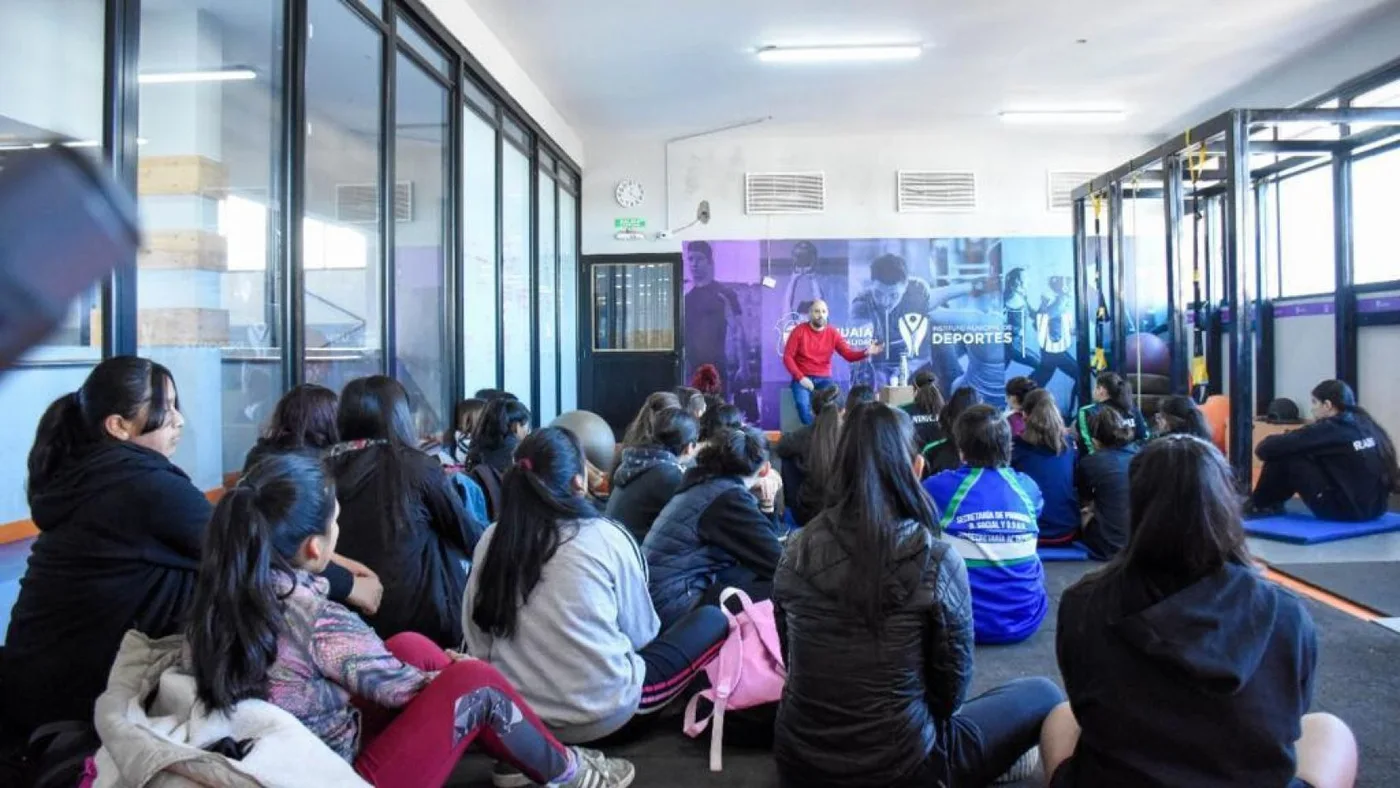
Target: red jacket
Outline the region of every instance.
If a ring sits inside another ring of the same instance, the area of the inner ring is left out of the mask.
[[[868,352],[863,350],[858,351],[850,348],[836,327],[829,324],[821,331],[814,330],[808,323],[801,323],[792,330],[784,349],[784,365],[795,381],[805,377],[831,377],[831,359],[833,352],[838,353],[849,362],[859,361],[867,357]]]

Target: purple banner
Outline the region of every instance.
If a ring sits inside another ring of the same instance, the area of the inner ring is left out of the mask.
[[[1026,374],[1053,392],[1063,408],[1073,407],[1076,373],[1072,250],[1069,238],[958,238],[952,239],[790,240],[774,241],[701,241],[686,243],[684,314],[686,378],[701,364],[714,364],[720,371],[727,397],[743,410],[751,422],[772,430],[779,427],[783,391],[792,383],[781,356],[789,332],[806,318],[810,303],[818,298],[828,303],[831,323],[856,350],[878,341],[883,347],[880,355],[850,365],[835,357],[832,376],[843,389],[856,384],[887,386],[905,361],[910,374],[930,370],[946,395],[961,387],[973,387],[989,404],[1003,405],[1006,378]]]

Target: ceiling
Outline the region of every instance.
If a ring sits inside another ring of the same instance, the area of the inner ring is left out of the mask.
[[[1130,113],[1122,133],[1159,133],[1196,107],[1354,24],[1391,0],[862,0],[708,0],[702,3],[647,0],[467,0],[572,125],[584,133],[680,135],[771,115],[773,124],[838,133],[913,131],[935,124],[992,120],[1005,108],[1121,107]],[[758,46],[914,42],[929,47],[918,61],[868,64],[782,65],[760,63],[752,53]]]

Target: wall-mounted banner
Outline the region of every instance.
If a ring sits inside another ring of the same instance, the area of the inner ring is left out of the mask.
[[[1069,237],[844,240],[696,241],[685,244],[684,342],[687,378],[702,364],[713,364],[720,370],[727,397],[743,410],[751,422],[773,430],[779,427],[782,392],[791,380],[781,361],[787,335],[805,316],[813,299],[828,302],[831,322],[855,349],[880,341],[884,349],[879,357],[848,365],[837,357],[832,371],[843,390],[854,384],[887,385],[905,358],[911,375],[924,368],[932,371],[945,395],[964,386],[973,387],[989,404],[1005,405],[1004,389],[1007,378],[1027,374],[1052,391],[1065,411],[1075,405],[1076,352],[1072,245]]]

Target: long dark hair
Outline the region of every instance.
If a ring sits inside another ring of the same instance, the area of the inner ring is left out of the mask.
[[[1017,402],[1020,410],[1024,411],[1024,403],[1027,396],[1032,392],[1039,389],[1039,385],[1029,377],[1020,376],[1008,380],[1005,386],[1005,392],[1008,399],[1014,398]]]
[[[744,428],[722,430],[697,455],[696,468],[699,473],[709,476],[727,476],[748,477],[757,474],[768,459],[767,442],[763,435],[755,430]]]
[[[1383,470],[1383,481],[1386,488],[1400,493],[1400,470],[1397,466],[1397,454],[1393,441],[1385,429],[1359,404],[1352,388],[1343,381],[1333,379],[1320,382],[1311,392],[1312,397],[1320,402],[1329,402],[1337,410],[1350,417],[1369,435],[1375,438]]]
[[[274,454],[257,464],[220,501],[208,526],[186,632],[199,701],[214,711],[227,710],[243,699],[266,697],[267,673],[277,657],[277,638],[284,622],[278,575],[286,582],[295,574],[294,558],[307,538],[326,534],[335,511],[335,488],[320,461],[297,454]]]
[[[699,440],[699,423],[691,413],[679,408],[669,408],[656,415],[653,420],[654,438],[655,443],[678,457]]]
[[[848,392],[844,407],[848,410],[862,404],[867,404],[877,401],[877,395],[875,390],[872,386],[861,384],[852,386]]]
[[[314,384],[301,384],[291,389],[278,401],[272,417],[257,444],[280,452],[304,449],[327,450],[339,442],[337,419],[338,396],[328,388]]]
[[[484,454],[504,448],[513,436],[515,428],[520,425],[528,425],[531,420],[531,414],[528,408],[516,398],[503,396],[489,401],[479,416],[471,441],[469,464],[477,463]]]
[[[1096,387],[1104,389],[1107,395],[1105,403],[1116,409],[1125,417],[1134,418],[1133,390],[1129,381],[1117,373],[1110,371],[1106,371],[1099,374],[1096,380]]]
[[[649,395],[624,433],[623,446],[642,446],[653,443],[653,419],[656,414],[668,408],[680,408],[681,403],[677,395],[669,391],[658,391]]]
[[[68,463],[98,444],[115,439],[108,434],[104,422],[113,414],[134,423],[145,412],[140,434],[148,434],[161,428],[179,408],[178,392],[172,399],[166,388],[174,389],[174,378],[167,368],[148,359],[131,356],[119,356],[102,361],[90,373],[80,388],[53,401],[41,417],[27,461],[28,479],[27,488],[30,504]]]
[[[937,418],[946,404],[942,394],[936,383],[936,376],[928,370],[922,370],[914,375],[914,404],[917,409],[926,415]]]
[[[734,429],[742,427],[744,421],[742,412],[735,406],[728,404],[721,404],[715,407],[708,408],[700,422],[701,427],[700,440],[707,442],[720,432],[726,429]]]
[[[1021,437],[1026,443],[1048,449],[1057,455],[1063,454],[1068,447],[1065,432],[1066,428],[1058,406],[1052,393],[1044,389],[1037,389],[1027,394],[1022,404],[1022,411],[1025,421],[1025,428]]]
[[[459,437],[464,436],[469,439],[473,434],[481,414],[489,404],[487,400],[473,397],[459,401],[455,407],[452,423],[445,429],[441,439],[441,443],[444,450],[455,459],[460,461],[465,459],[456,455]]]
[[[516,450],[516,463],[503,474],[501,493],[502,506],[486,555],[474,571],[480,575],[477,579],[478,598],[471,613],[474,624],[496,637],[511,638],[517,630],[519,612],[540,580],[545,565],[573,532],[566,532],[566,523],[598,515],[586,496],[574,489],[573,479],[584,474],[584,458],[580,442],[569,430],[548,426],[526,437]]]
[[[412,520],[410,512],[416,497],[414,469],[410,462],[421,454],[417,447],[414,424],[406,390],[396,379],[380,375],[351,380],[343,390],[339,405],[338,426],[343,441],[382,441],[389,450],[381,453],[375,475],[378,486],[377,499],[383,508],[381,521],[396,533],[408,528]]]
[[[1240,506],[1230,466],[1213,445],[1192,435],[1174,435],[1150,442],[1129,464],[1131,537],[1125,550],[1101,572],[1105,577],[1115,574],[1145,576],[1163,585],[1161,591],[1169,593],[1187,586],[1230,563],[1249,567],[1251,561],[1242,525]]]
[[[833,386],[814,393],[812,404],[816,415],[811,428],[810,441],[805,459],[805,477],[803,483],[804,488],[816,492],[822,492],[830,489],[830,478],[833,473],[838,454],[838,447],[841,435],[843,409],[838,403],[839,391]]]
[[[1158,412],[1166,426],[1165,434],[1189,434],[1208,441],[1212,438],[1211,429],[1204,415],[1191,398],[1183,396],[1173,396],[1161,401]]]
[[[883,591],[895,545],[898,524],[913,519],[935,536],[940,530],[933,506],[921,488],[913,467],[914,430],[911,418],[902,411],[877,402],[857,407],[847,413],[828,499],[833,522],[850,557],[850,579],[845,585],[845,602],[864,618],[872,631],[879,631],[884,597]]]
[[[939,423],[943,436],[948,439],[952,439],[954,435],[954,427],[959,417],[969,408],[983,403],[981,397],[972,387],[965,386],[956,390],[939,415]]]

